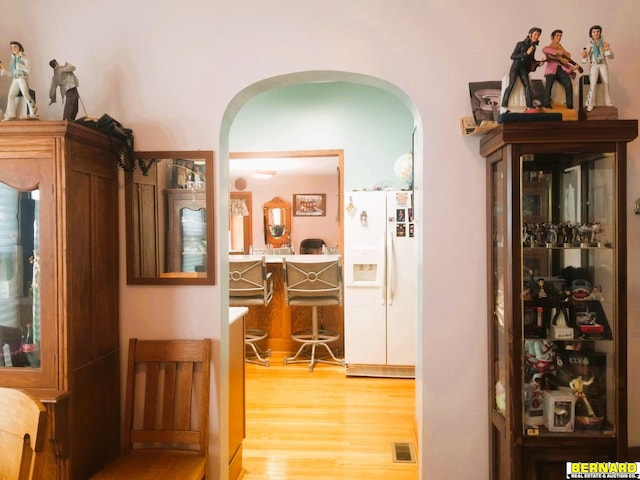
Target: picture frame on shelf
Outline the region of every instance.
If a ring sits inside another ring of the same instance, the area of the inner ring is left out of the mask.
[[[550,220],[549,198],[550,186],[550,176],[536,172],[528,172],[527,179],[523,182],[522,207],[523,219],[524,223],[544,223]]]
[[[501,81],[496,80],[494,81],[470,82],[469,87],[471,106],[474,120],[476,125],[480,125],[483,120],[497,122],[500,111],[501,93]]]
[[[326,194],[293,194],[293,210],[294,216],[326,216]]]

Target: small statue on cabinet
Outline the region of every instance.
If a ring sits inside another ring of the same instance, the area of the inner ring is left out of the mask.
[[[30,63],[25,54],[24,49],[21,43],[17,41],[11,41],[9,45],[11,50],[11,62],[10,71],[6,71],[0,61],[0,75],[5,76],[11,76],[13,80],[8,91],[6,111],[1,121],[14,120],[17,118],[16,110],[17,108],[16,103],[18,95],[22,94],[27,104],[28,118],[37,118],[37,109],[35,101],[31,94],[32,90],[29,89],[28,79],[30,71]]]
[[[589,417],[596,417],[595,413],[584,391],[584,387],[591,385],[594,381],[595,377],[591,377],[589,380],[585,381],[582,376],[578,376],[569,382],[569,386],[572,392],[576,398],[576,404],[582,402],[586,410]]]
[[[536,285],[532,294],[533,297],[539,300],[551,300],[559,293],[556,289],[552,284],[545,282],[545,278],[538,278]]]
[[[75,121],[78,111],[79,96],[77,88],[80,83],[74,72],[77,68],[67,62],[63,65],[59,64],[55,58],[48,63],[53,68],[53,75],[49,91],[50,105],[56,102],[56,97],[57,89],[60,88],[61,98],[64,103],[63,120]]]
[[[589,90],[585,104],[586,111],[593,111],[596,86],[599,80],[601,81],[605,106],[613,106],[610,96],[609,83],[609,76],[607,60],[613,58],[609,43],[604,41],[602,37],[602,27],[599,25],[595,25],[590,28],[589,33],[590,40],[588,45],[584,48],[581,54],[583,63],[590,62],[589,79]]]
[[[523,40],[517,43],[510,57],[513,61],[509,73],[508,85],[504,92],[501,105],[505,111],[508,107],[509,99],[518,77],[523,84],[524,89],[527,112],[538,111],[534,108],[531,84],[529,74],[534,71],[544,62],[535,60],[535,53],[542,30],[537,27],[532,27],[529,31],[527,37]]]
[[[556,348],[554,342],[543,339],[538,340],[529,340],[525,341],[525,355],[526,363],[531,371],[535,373],[543,373],[551,371],[555,369]]]
[[[604,299],[602,293],[601,285],[595,283],[592,287],[591,294],[588,299],[602,302]]]
[[[562,38],[563,34],[562,30],[556,29],[551,34],[551,43],[542,49],[546,56],[545,81],[545,94],[543,104],[544,108],[551,108],[552,87],[557,79],[564,87],[566,99],[566,107],[573,110],[573,90],[572,79],[575,78],[576,70],[582,71],[582,68],[571,59],[571,54],[565,50],[560,42]]]

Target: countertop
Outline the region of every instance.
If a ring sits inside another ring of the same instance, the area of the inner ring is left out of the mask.
[[[230,325],[247,314],[248,312],[248,308],[246,307],[229,307],[229,323]]]
[[[326,260],[332,261],[341,257],[337,254],[295,254],[293,255],[265,255],[265,261],[270,264],[281,263],[283,258],[290,259],[296,261],[303,261],[316,262]],[[228,259],[232,260],[236,259],[238,260],[259,259],[264,255],[230,255]]]

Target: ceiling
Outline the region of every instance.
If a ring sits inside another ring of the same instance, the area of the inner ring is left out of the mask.
[[[281,158],[233,158],[229,159],[229,176],[233,178],[249,176],[257,171],[275,171],[279,175],[335,175],[337,167],[337,156],[328,156],[326,157],[311,157],[297,158],[293,157]]]

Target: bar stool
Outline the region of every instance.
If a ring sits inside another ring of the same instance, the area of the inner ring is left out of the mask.
[[[273,281],[271,272],[267,272],[266,260],[264,256],[258,259],[229,259],[229,306],[268,306],[273,296]],[[261,349],[258,343],[267,338],[269,332],[258,328],[245,328],[245,344],[253,351],[253,355],[246,358],[246,362],[269,366],[270,349],[265,350]]]
[[[309,362],[309,372],[313,371],[315,364],[319,362],[344,366],[344,360],[337,358],[327,343],[338,340],[340,334],[336,332],[319,328],[318,321],[318,306],[343,305],[342,265],[340,256],[335,259],[313,259],[295,260],[291,258],[283,257],[283,268],[286,304],[292,306],[312,306],[312,328],[294,332],[291,336],[293,340],[302,344],[294,356],[284,358],[284,364],[293,363]],[[319,345],[324,347],[328,353],[328,357],[316,357],[316,349]],[[307,359],[297,359],[301,355],[307,355]],[[306,350],[311,348],[311,354]]]

